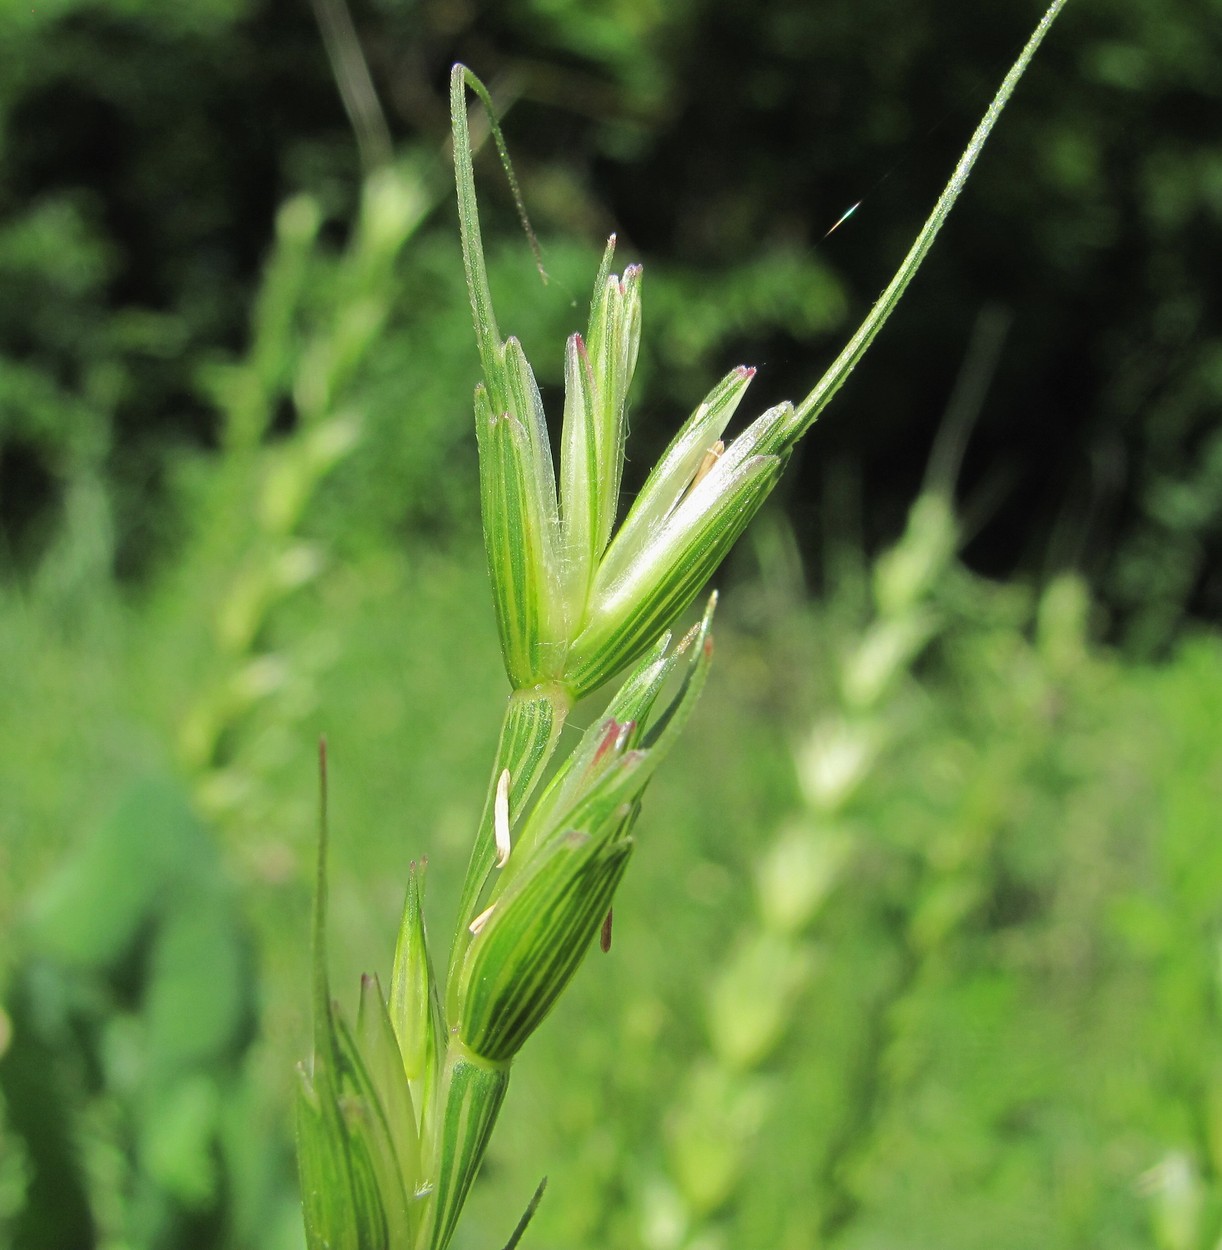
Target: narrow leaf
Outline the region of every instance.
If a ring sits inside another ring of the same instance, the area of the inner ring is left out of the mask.
[[[504,1249],[505,1250],[515,1250],[531,1221],[540,1203],[547,1185],[547,1177],[544,1177],[539,1184]]]
[[[988,138],[1018,82],[1067,0],[1053,0],[1005,78],[968,143],[950,179],[905,258],[869,314],[824,376],[796,409],[800,423],[795,438],[809,428],[858,363],[893,310],[926,256],[964,186]]]

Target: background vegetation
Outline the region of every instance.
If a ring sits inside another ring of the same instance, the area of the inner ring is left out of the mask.
[[[432,923],[448,929],[504,691],[479,547],[470,393],[476,372],[448,185],[446,69],[463,58],[495,86],[551,277],[539,284],[498,177],[483,182],[498,305],[557,395],[564,337],[578,322],[606,232],[646,263],[646,332],[632,425],[639,465],[727,366],[760,364],[753,409],[804,390],[890,274],[1035,13],[940,0],[807,4],[789,0],[394,2],[304,6],[273,0],[57,0],[0,8],[0,1244],[21,1249],[301,1245],[286,1107],[307,1037],[305,950],[316,736],[328,733],[333,762],[335,985],[387,964],[408,859],[428,854]],[[538,1247],[1215,1247],[1222,1232],[1221,734],[1222,327],[1216,310],[1222,158],[1214,133],[1222,75],[1218,0],[1107,0],[1070,8],[1029,74],[925,275],[806,447],[780,502],[723,573],[718,662],[697,722],[650,794],[609,957],[594,959],[524,1057],[460,1245],[500,1246],[542,1173],[552,1181],[529,1240]]]

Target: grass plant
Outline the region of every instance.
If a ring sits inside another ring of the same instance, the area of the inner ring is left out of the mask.
[[[615,239],[609,241],[594,286],[588,331],[569,338],[565,355],[566,398],[558,468],[553,459],[538,384],[516,338],[500,338],[481,243],[467,116],[468,87],[493,111],[483,84],[461,65],[452,74],[451,108],[464,260],[484,378],[475,395],[483,527],[501,650],[511,689],[444,973],[436,974],[424,925],[422,867],[413,866],[388,990],[366,977],[354,1029],[332,1004],[326,954],[326,784],[314,916],[314,1051],[302,1074],[297,1130],[307,1232],[311,1248],[446,1250],[502,1107],[515,1056],[564,991],[598,933],[605,950],[612,938],[612,901],[630,856],[644,789],[685,723],[708,673],[714,598],[699,622],[673,647],[671,633],[778,480],[791,451],[866,352],[928,252],[1010,94],[1064,2],[1051,5],[1004,81],[923,229],[876,305],[816,387],[799,404],[777,404],[727,444],[721,437],[755,374],[746,366],[730,371],[678,432],[617,528],[627,398],[641,336],[641,268],[611,273]],[[576,702],[627,670],[630,675],[571,752],[560,752],[561,730]],[[913,637],[886,638],[858,664],[856,697],[867,706],[881,666],[900,662]],[[520,204],[503,139],[493,119],[493,134]],[[775,1017],[776,1003],[759,1003],[761,1018]]]
[[[934,545],[929,579],[909,594],[919,650],[889,670],[883,607],[867,543],[852,538],[853,500],[829,488],[826,527],[843,538],[808,596],[794,545],[766,517],[720,575],[716,663],[635,829],[643,839],[614,893],[613,948],[572,978],[512,1064],[512,1082],[450,1242],[454,1250],[504,1246],[545,1172],[550,1186],[520,1244],[544,1250],[698,1246],[1055,1250],[1212,1250],[1222,1236],[1222,996],[1219,992],[1222,645],[1211,621],[1180,628],[1157,664],[1103,644],[1107,580],[986,581]],[[252,319],[252,354],[209,372],[202,392],[221,432],[236,393],[254,391],[257,436],[165,450],[163,488],[132,497],[129,431],[108,425],[101,401],[128,386],[77,340],[83,314],[104,338],[124,330],[107,303],[40,303],[73,254],[60,236],[44,235],[52,270],[31,269],[9,293],[8,316],[81,348],[82,374],[23,353],[2,363],[8,380],[54,378],[36,415],[68,492],[0,582],[0,1250],[300,1250],[305,1240],[291,1138],[294,1063],[309,1035],[309,944],[300,939],[315,871],[311,746],[325,729],[331,752],[328,971],[343,986],[372,964],[394,1004],[413,1000],[392,959],[410,856],[427,846],[429,918],[455,917],[497,746],[504,670],[473,518],[479,476],[463,396],[474,358],[458,243],[444,223],[428,224],[401,249],[364,249],[334,201],[315,243],[279,236]],[[774,290],[787,275],[824,314],[817,259],[772,254],[699,286],[699,272],[651,264],[637,410],[689,392],[713,349],[799,316]],[[522,247],[489,238],[489,280],[501,322],[528,342],[563,341],[571,291],[598,264],[574,242],[549,244],[550,290],[514,281]],[[315,417],[359,415],[359,439],[327,467],[305,452],[317,428],[292,399],[326,364],[338,328],[378,303],[389,311]],[[775,870],[828,826],[849,845],[803,928],[780,900]],[[863,724],[885,740],[851,794],[803,788],[796,756],[829,763],[832,745]],[[727,1152],[717,1207],[692,1149],[697,1112],[753,1114],[761,1130]],[[546,836],[515,866],[533,807],[601,708],[572,711],[535,795],[511,819],[509,871],[522,883]],[[192,376],[207,336],[195,319],[160,318],[181,377]],[[1075,50],[1083,91],[1122,128],[1127,115],[1093,75],[1090,37]],[[1044,116],[1039,141],[1079,180],[1089,157]],[[288,482],[302,505],[280,529],[262,522],[272,482]],[[694,1071],[735,1072],[723,1104],[698,1101]],[[152,518],[159,541],[133,580],[133,528]],[[1168,74],[1185,66],[1175,22],[1158,12]],[[276,575],[283,554],[305,548],[313,575],[295,584]],[[1052,213],[1031,227],[1054,250],[1076,255]],[[195,709],[211,709],[202,753],[182,749]],[[3,428],[7,490],[23,427]],[[1149,198],[1166,205],[1174,166],[1147,180]],[[1133,591],[1160,614],[1159,579],[1139,577]],[[1141,31],[1119,44],[1158,60],[1158,40]],[[81,45],[97,28],[68,25],[49,37]],[[166,410],[141,392],[128,402],[160,421]],[[1111,290],[1147,291],[1120,266]],[[282,678],[233,698],[261,670]],[[801,323],[794,337],[827,333],[827,319]],[[777,953],[757,976],[746,950]],[[542,393],[562,381],[538,362]],[[1181,566],[1160,546],[1149,565]],[[745,1010],[727,1022],[732,986]]]

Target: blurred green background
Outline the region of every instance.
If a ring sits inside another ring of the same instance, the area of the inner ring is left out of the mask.
[[[0,6],[0,1240],[18,1250],[302,1246],[289,1130],[294,1064],[308,1049],[306,944],[319,734],[332,754],[333,977],[347,998],[362,970],[387,971],[408,861],[427,854],[433,940],[445,944],[505,695],[479,543],[470,395],[477,371],[448,187],[446,70],[462,58],[492,85],[552,281],[539,283],[496,162],[481,157],[481,192],[501,329],[521,336],[557,417],[564,335],[579,327],[605,234],[646,265],[645,323],[628,472],[642,474],[682,417],[731,365],[760,365],[750,409],[804,394],[887,280],[1038,10],[945,0],[511,0],[183,0],[25,0]],[[506,1111],[456,1246],[500,1247],[542,1174],[551,1184],[524,1246],[661,1250],[978,1247],[1216,1248],[1222,1235],[1222,446],[1222,255],[1222,4],[1215,0],[1072,3],[1023,83],[944,237],[871,356],[807,440],[773,506],[719,576],[718,664],[695,723],[649,794],[608,957],[595,956],[518,1064]]]

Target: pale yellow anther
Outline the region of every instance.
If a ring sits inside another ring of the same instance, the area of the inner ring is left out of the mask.
[[[713,468],[724,451],[725,445],[723,440],[718,439],[708,450],[702,460],[692,480],[689,490],[695,488]]]
[[[468,927],[469,931],[473,936],[477,936],[486,924],[495,909],[496,905],[495,903],[487,908],[472,920]]]
[[[494,799],[494,833],[497,850],[496,867],[503,867],[509,858],[511,848],[510,835],[509,806],[510,771],[506,769],[500,774]]]

